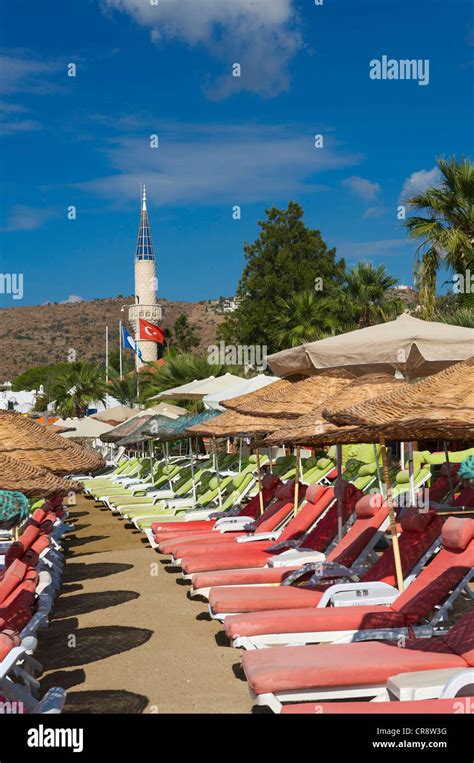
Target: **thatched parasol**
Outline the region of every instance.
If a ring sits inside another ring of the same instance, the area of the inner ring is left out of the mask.
[[[55,474],[67,474],[81,472],[92,472],[102,468],[105,464],[104,459],[93,451],[82,447],[69,441],[42,425],[17,413],[0,411],[0,452],[11,456],[23,462],[27,462],[39,467],[48,469]]]
[[[261,435],[270,432],[286,421],[280,418],[272,418],[268,416],[260,416],[246,415],[232,411],[227,411],[210,420],[190,427],[186,430],[189,435],[223,437],[242,435],[248,436]]]
[[[77,492],[82,492],[83,486],[77,482],[62,479],[46,469],[34,466],[30,463],[24,462],[0,452],[0,489],[4,490],[21,492],[29,497],[48,497],[54,495],[66,495],[72,491]]]
[[[410,427],[406,422],[413,421],[427,427],[431,424],[434,431],[445,421],[445,438],[459,439],[463,423],[467,434],[474,424],[474,388],[473,384],[474,366],[474,357],[469,360],[456,364],[438,373],[414,383],[395,390],[391,394],[381,396],[377,399],[348,407],[344,410],[327,407],[323,415],[331,422],[339,425],[368,426],[383,426],[394,424],[401,429]]]
[[[382,393],[385,395],[390,393],[394,390],[409,386],[405,383],[395,379],[392,375],[376,373],[356,378],[337,393],[330,399],[326,398],[320,408],[315,407],[314,411],[289,422],[287,426],[280,427],[265,439],[265,444],[296,443],[295,442],[312,444],[312,438],[316,435],[322,435],[338,430],[337,426],[327,421],[323,416],[323,411],[326,406],[330,406],[334,410],[345,409],[346,407],[359,401],[364,401],[379,397]]]
[[[321,373],[317,376],[308,377],[298,381],[290,382],[283,380],[259,391],[246,396],[242,399],[236,398],[222,403],[225,407],[240,413],[248,415],[289,418],[296,418],[317,409],[325,401],[334,396],[355,379],[355,375],[344,370],[338,370]]]

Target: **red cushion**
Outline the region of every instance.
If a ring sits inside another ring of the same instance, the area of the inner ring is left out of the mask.
[[[442,529],[442,537],[443,543],[446,547],[454,549],[465,549],[474,537],[474,520],[467,518],[448,517]]]
[[[197,573],[193,577],[193,589],[221,586],[255,585],[262,584],[280,583],[285,575],[292,570],[296,569],[300,566],[295,566],[291,567],[269,567],[226,570],[222,571]]]
[[[461,618],[458,621],[448,634],[445,639],[454,653],[462,657],[470,667],[474,667],[474,609],[471,608],[469,612]]]
[[[6,568],[10,567],[13,562],[17,559],[21,559],[24,553],[25,549],[22,543],[17,541],[10,545],[5,555],[5,566]]]
[[[15,631],[7,630],[0,633],[0,663],[8,654],[13,647],[19,646],[20,642],[18,635]]]
[[[314,503],[319,500],[322,495],[328,488],[319,484],[315,483],[307,487],[306,494],[306,500]]]
[[[212,588],[209,594],[209,603],[214,614],[272,611],[299,608],[311,608],[316,606],[322,596],[321,592],[294,586],[269,586],[244,585],[232,587],[218,587]]]
[[[27,572],[27,565],[18,559],[15,559],[10,566],[6,569],[1,578],[0,585],[0,603],[4,602],[10,595],[20,584],[24,578]]]
[[[425,511],[421,511],[417,508],[408,508],[401,514],[400,518],[401,530],[409,532],[416,532],[423,533],[432,520],[434,513],[432,509]]]
[[[436,637],[430,639],[420,639],[415,645],[408,641],[403,649],[391,643],[377,642],[366,642],[342,644],[321,644],[313,646],[272,648],[246,651],[243,657],[243,667],[251,689],[257,694],[273,692],[334,687],[385,685],[388,678],[399,673],[446,668],[464,668],[467,664],[462,658],[452,653],[442,638]]]
[[[29,524],[31,525],[27,525],[19,538],[19,540],[23,545],[25,549],[29,548],[39,535],[39,527]]]
[[[384,499],[382,495],[378,494],[370,494],[364,496],[358,500],[355,506],[356,515],[359,517],[368,517],[375,516],[384,503]]]

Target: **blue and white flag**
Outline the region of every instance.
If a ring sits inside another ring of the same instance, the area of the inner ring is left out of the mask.
[[[132,337],[124,326],[122,324],[122,335],[123,347],[127,349],[132,349],[136,354],[140,360],[143,360],[142,355],[140,348],[138,344]]]

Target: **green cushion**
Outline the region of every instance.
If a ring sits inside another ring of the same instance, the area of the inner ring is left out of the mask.
[[[322,458],[318,459],[317,464],[318,468],[323,469],[330,468],[333,464],[333,462],[328,458]]]
[[[376,474],[377,468],[376,464],[374,461],[373,463],[365,464],[359,468],[358,476],[363,477]]]

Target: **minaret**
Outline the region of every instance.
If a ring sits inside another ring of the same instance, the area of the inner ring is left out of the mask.
[[[148,218],[145,186],[143,186],[141,216],[135,259],[135,293],[136,305],[130,308],[129,317],[135,328],[135,339],[138,341],[144,362],[152,362],[157,360],[157,343],[139,339],[139,324],[138,319],[142,318],[156,324],[161,320],[161,308],[157,305],[156,298],[158,287],[158,282],[156,274],[156,263]],[[144,365],[136,356],[136,363],[138,369]]]

